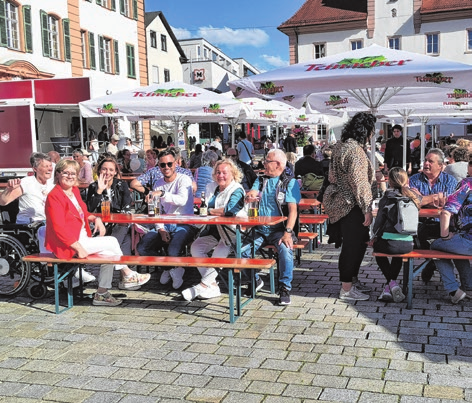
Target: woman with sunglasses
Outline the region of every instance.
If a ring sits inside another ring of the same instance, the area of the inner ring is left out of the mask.
[[[69,160],[60,160],[56,166],[55,173],[55,186],[48,195],[45,206],[46,220],[46,232],[45,247],[60,259],[69,259],[73,257],[84,258],[91,254],[99,253],[103,255],[119,256],[123,254],[115,237],[104,237],[106,230],[100,218],[88,212],[85,204],[81,199],[79,190],[76,185],[80,167],[77,162]],[[112,286],[113,270],[120,270],[122,274],[122,279],[119,284],[119,289],[136,290],[149,281],[151,275],[134,273],[125,265],[103,264],[100,270],[99,285],[94,297],[92,304],[100,306],[116,306],[121,304],[122,300],[115,299],[108,291]],[[98,233],[99,237],[93,237],[89,224],[94,223],[94,235]]]

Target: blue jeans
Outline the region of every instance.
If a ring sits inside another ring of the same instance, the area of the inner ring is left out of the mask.
[[[166,224],[165,227],[166,231],[170,234],[171,239],[168,245],[167,255],[177,257],[185,245],[190,244],[194,240],[197,230],[194,226],[183,224]],[[137,249],[140,256],[160,256],[160,251],[166,244],[162,239],[160,235],[157,231],[153,230],[144,235],[144,236],[138,244]]]
[[[440,259],[435,261],[437,269],[440,273],[443,284],[445,289],[448,293],[456,291],[460,286],[456,279],[454,271],[454,266],[456,267],[459,273],[460,280],[463,290],[468,291],[472,290],[472,273],[469,260],[456,260]],[[439,238],[431,244],[431,249],[463,255],[472,255],[472,241],[468,239],[462,234],[459,233],[454,235],[451,239],[447,240]]]
[[[279,287],[283,287],[289,291],[291,290],[291,284],[293,277],[293,250],[288,248],[283,242],[279,246],[279,241],[284,234],[284,231],[277,231],[264,237],[264,236],[256,232],[254,240],[255,253],[261,246],[270,244],[275,246],[278,254],[279,270]],[[241,250],[243,258],[252,258],[251,248],[251,244],[245,244]],[[256,279],[258,278],[258,274],[256,272]]]

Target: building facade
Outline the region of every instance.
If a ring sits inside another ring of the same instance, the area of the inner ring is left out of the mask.
[[[328,0],[307,0],[293,16],[277,28],[289,37],[290,64],[307,61],[376,44],[385,47],[445,58],[472,65],[472,2],[468,0],[363,0],[347,2]],[[468,130],[466,126],[441,126],[442,136],[454,130],[456,135],[466,135]]]
[[[0,87],[4,82],[31,79],[58,79],[88,77],[90,97],[96,97],[147,84],[148,80],[147,71],[144,20],[144,0],[0,0]],[[61,107],[61,101],[58,96],[57,102],[47,108],[37,105],[34,98],[24,102],[34,103],[34,119],[33,125],[38,141],[37,148],[47,152],[47,147],[40,147],[41,143],[48,143],[51,137],[70,137],[77,129],[80,122],[77,104]],[[96,130],[103,124],[107,124],[106,120],[85,122]],[[68,91],[68,86],[64,85],[63,91]]]

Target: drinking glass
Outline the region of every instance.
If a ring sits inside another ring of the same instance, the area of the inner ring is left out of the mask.
[[[248,203],[248,217],[251,218],[257,218],[259,215],[259,202],[257,199],[256,201],[252,201]]]
[[[103,200],[101,203],[101,210],[102,218],[106,218],[105,219],[110,217],[110,201],[108,200]]]

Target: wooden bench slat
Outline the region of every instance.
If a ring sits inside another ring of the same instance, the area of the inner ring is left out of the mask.
[[[66,263],[89,264],[120,264],[127,265],[158,266],[205,267],[226,268],[230,268],[238,270],[245,269],[267,269],[273,266],[276,262],[272,259],[267,259],[225,258],[204,258],[194,257],[146,256],[110,256],[94,254],[90,255],[83,259],[76,258],[66,259],[58,259],[53,254],[47,253],[30,255],[23,257],[23,261],[50,263]]]
[[[308,239],[312,240],[318,237],[318,233],[306,232],[299,232],[298,234],[298,238],[301,239]]]
[[[373,256],[384,257],[400,257],[406,259],[414,258],[423,259],[450,259],[465,260],[472,259],[472,256],[468,255],[459,255],[451,253],[434,250],[428,250],[416,249],[406,254],[396,255],[389,254],[385,253],[375,252],[372,253]]]

